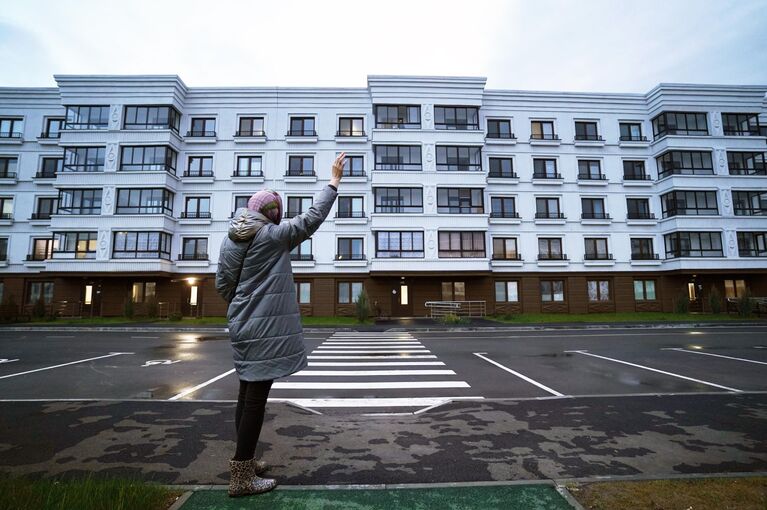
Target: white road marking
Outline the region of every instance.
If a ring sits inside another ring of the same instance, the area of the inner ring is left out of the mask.
[[[457,375],[453,370],[417,370],[419,369],[407,370],[301,370],[290,377],[301,376],[360,376],[365,377],[388,376],[440,375]]]
[[[435,397],[413,398],[337,398],[315,399],[268,399],[269,402],[291,402],[305,407],[314,408],[338,408],[361,407],[414,407],[431,406],[447,402],[453,400],[483,400],[481,396],[473,397]]]
[[[719,388],[722,389],[733,392],[740,392],[743,390],[736,389],[713,383],[665,371],[642,365],[632,363],[625,361],[598,355],[583,350],[581,351],[575,351],[576,353],[610,361],[658,373],[694,382],[701,384]]]
[[[470,388],[469,384],[463,381],[425,381],[419,382],[405,381],[403,382],[275,382],[272,387],[274,389],[407,389],[430,388]]]
[[[160,337],[156,336],[131,336],[132,339],[157,339]]]
[[[313,351],[318,353],[327,354],[359,354],[363,353],[374,354],[380,354],[403,353],[428,353],[431,351],[425,350],[408,350],[400,349],[392,351],[378,351],[380,350],[371,351],[351,349],[346,350],[329,350]]]
[[[542,384],[526,376],[495,361],[483,355],[488,353],[481,353],[475,352],[474,355],[496,366],[501,369],[510,373],[534,385],[555,396],[561,397],[565,396],[565,395]]]
[[[53,369],[85,362],[117,356],[122,355],[131,355],[135,353],[129,352],[112,352],[107,355],[89,358],[70,362],[26,371],[2,376],[0,376],[0,379],[4,379],[28,374]]]
[[[353,349],[365,349],[369,350],[386,349],[392,349],[396,350],[401,349],[425,349],[425,347],[418,345],[374,345],[352,346],[324,345],[321,345],[316,348],[319,349],[346,349],[344,348]]]
[[[440,361],[424,361],[422,362],[309,362],[307,366],[353,366],[357,367],[368,366],[444,366],[445,364]]]
[[[688,353],[704,355],[734,360],[752,363],[764,365],[767,365],[767,362],[758,361],[749,359],[729,356],[697,351],[689,350],[682,348],[665,348],[664,350],[668,350]]]
[[[236,369],[232,369],[215,377],[209,380],[195,386],[187,389],[176,395],[168,399],[170,401],[178,400],[190,394],[195,392],[200,389],[229,375],[234,373]]]
[[[414,340],[410,341],[328,341],[323,343],[322,345],[422,345],[417,341]]]
[[[20,360],[18,359],[0,359],[0,364],[10,363],[15,362]]]
[[[754,348],[759,349],[767,349],[767,346],[754,346]]]
[[[75,338],[74,336],[70,336],[52,335],[47,335],[46,338],[57,339],[70,339]]]
[[[172,365],[180,362],[182,360],[147,360],[144,365],[141,365],[141,367],[147,367],[157,365]]]
[[[324,355],[308,355],[307,359],[357,359],[361,360],[382,359],[397,359],[401,360],[414,359],[436,359],[437,355],[425,354],[406,354],[402,355],[390,354],[374,354],[367,353],[370,354],[365,356],[361,355],[332,355],[328,356]]]

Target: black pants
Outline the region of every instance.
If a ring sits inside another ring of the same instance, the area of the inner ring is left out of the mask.
[[[241,380],[239,390],[235,421],[237,436],[237,445],[234,460],[243,461],[253,459],[264,419],[265,407],[270,389],[274,381],[258,381],[250,382]]]

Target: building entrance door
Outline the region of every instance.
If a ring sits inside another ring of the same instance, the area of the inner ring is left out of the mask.
[[[188,317],[196,317],[200,316],[200,287],[198,283],[191,278],[184,287],[181,303],[181,315]]]
[[[404,282],[400,282],[393,287],[392,292],[391,315],[394,317],[409,317],[413,315],[413,310],[411,290],[410,285]]]
[[[81,302],[82,303],[80,313],[81,317],[97,317],[101,315],[101,286],[99,282],[88,281],[83,287]]]

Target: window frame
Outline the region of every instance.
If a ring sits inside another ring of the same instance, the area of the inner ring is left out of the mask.
[[[64,152],[62,168],[62,172],[103,172],[105,167],[106,153],[106,146],[74,146],[72,147],[64,147]],[[83,159],[86,163],[67,163],[68,159],[78,161]],[[94,163],[87,163],[88,161],[97,161]],[[84,155],[80,154],[84,151]]]
[[[422,124],[421,111],[421,105],[409,104],[376,104],[373,108],[376,129],[421,129]],[[382,120],[381,109],[385,109],[386,114],[386,118]],[[393,122],[391,115],[393,111],[394,115]],[[411,114],[416,111],[416,115]],[[417,117],[417,121],[412,120]]]
[[[65,117],[64,130],[104,130],[109,128],[109,115],[110,105],[65,105]],[[83,117],[85,121],[75,122],[71,119],[83,120]],[[87,111],[87,115],[83,116],[84,111]],[[95,117],[98,121],[92,121]]]
[[[393,171],[423,171],[422,145],[390,144],[373,144],[374,160],[374,170]],[[396,152],[397,163],[386,162],[386,157],[391,158],[390,154],[383,155],[380,151],[385,149],[387,153],[392,151]]]
[[[436,145],[435,150],[435,163],[436,171],[455,172],[459,171],[466,172],[482,172],[482,150],[481,146],[460,145]]]
[[[385,186],[381,187],[377,186],[373,188],[374,202],[374,212],[386,214],[420,214],[424,212],[423,203],[423,188],[419,187],[393,187]],[[384,199],[396,196],[397,201],[397,205],[383,205]],[[417,191],[418,205],[412,205],[414,196]],[[405,202],[406,194],[409,199],[410,205],[401,205]],[[382,191],[386,192],[385,196],[379,195]],[[396,194],[391,193],[392,189],[396,191]]]
[[[288,177],[316,177],[315,162],[314,155],[300,154],[288,154],[288,167],[285,176]],[[298,161],[300,162],[298,170],[293,169],[293,161]],[[305,164],[307,161],[311,163],[309,172],[305,168]]]
[[[494,285],[494,299],[496,303],[520,303],[519,294],[519,280],[495,280]],[[515,298],[511,299],[510,285],[513,284],[514,288],[513,294]],[[501,299],[499,299],[499,288],[502,289],[501,295]]]
[[[176,169],[178,154],[172,147],[164,145],[126,145],[120,147],[120,165],[118,170],[123,172],[142,171],[165,171],[176,176]],[[148,153],[147,149],[152,149],[152,154],[156,157],[153,159],[149,158],[150,162],[146,162]],[[162,149],[162,163],[157,162],[158,149]],[[136,163],[136,157],[138,151],[140,154],[140,163]],[[130,160],[130,163],[126,163],[126,159]]]
[[[400,231],[386,230],[384,231],[375,231],[375,254],[376,258],[395,259],[425,258],[424,239],[424,232],[416,230],[414,231]],[[404,244],[403,239],[406,234],[409,239],[409,245],[412,249],[403,249]],[[387,249],[381,248],[384,244],[382,238],[382,233],[387,237],[386,245]],[[392,243],[392,239],[396,237],[397,241],[396,245]],[[398,246],[398,249],[392,249],[392,246]]]
[[[317,120],[316,116],[308,115],[290,115],[288,121],[289,128],[286,136],[293,137],[314,137],[318,136],[316,130]],[[300,129],[294,129],[294,123],[300,124]],[[307,124],[311,124],[311,129],[307,129]]]
[[[266,137],[265,128],[266,117],[262,115],[243,115],[237,117],[237,124],[238,128],[235,133],[235,137]],[[262,128],[259,130],[254,129],[254,124],[259,120]],[[243,129],[243,122],[250,123],[250,129]]]
[[[566,302],[566,287],[565,280],[542,279],[539,281],[540,297],[542,303],[562,303]],[[558,292],[557,287],[561,288]],[[562,298],[557,299],[558,295]]]
[[[708,150],[668,150],[655,157],[658,170],[658,180],[673,175],[715,175],[712,151]],[[695,159],[699,157],[701,166],[696,166]],[[704,166],[707,164],[711,166]]]
[[[434,105],[434,127],[438,130],[454,130],[477,131],[480,129],[479,120],[479,107],[475,106],[451,105]],[[463,112],[465,115],[466,122],[459,122],[459,112]],[[452,122],[448,122],[449,112],[452,112]],[[444,122],[437,122],[441,117]]]
[[[674,231],[664,235],[664,241],[665,255],[667,259],[680,258],[724,257],[724,250],[720,231]],[[718,240],[718,250],[714,248],[703,248],[704,244],[704,234],[708,241],[708,245],[713,246],[717,244],[713,241]],[[696,236],[698,248],[693,249]],[[682,244],[686,244],[690,248],[684,249]]]
[[[102,204],[103,192],[102,188],[60,188],[57,198],[57,214],[74,215],[100,215],[102,210]],[[79,203],[79,206],[70,206],[62,205],[69,202],[64,198],[71,195],[71,203]],[[91,204],[88,208],[82,205],[85,200]]]
[[[440,230],[438,233],[438,258],[486,258],[487,251],[486,244],[486,231],[450,230]],[[481,235],[481,251],[473,248],[479,245],[479,239]],[[454,236],[458,236],[458,247],[453,246],[456,239]],[[446,239],[448,249],[444,249],[443,239]],[[466,236],[471,236],[468,240]]]
[[[189,154],[187,160],[187,166],[183,176],[186,177],[214,177],[215,173],[214,168],[214,160],[213,155],[207,154]],[[210,169],[206,171],[205,167],[207,162],[209,162]],[[199,167],[193,170],[192,166]]]
[[[437,187],[437,214],[484,214],[484,191],[482,188],[460,187]]]
[[[173,203],[175,194],[167,188],[117,188],[115,200],[115,215],[127,215],[136,214],[141,215],[164,214],[169,216],[173,216]],[[151,202],[151,199],[157,191],[161,192],[162,204],[157,206],[144,205],[145,200]],[[128,204],[133,203],[132,196],[137,193],[138,195],[138,205],[135,206],[131,205],[120,205],[122,201],[127,200]]]
[[[709,136],[710,132],[708,126],[708,112],[684,111],[664,111],[652,118],[651,122],[653,129],[653,135],[656,140],[669,135],[682,136]],[[701,129],[701,118],[703,122],[705,129]],[[690,126],[690,120],[694,120],[692,129]],[[671,125],[671,120],[673,120],[673,128]],[[684,128],[678,127],[683,124]]]
[[[150,259],[158,259],[171,260],[171,250],[173,235],[163,231],[127,231],[115,230],[112,236],[112,247],[111,258],[120,260],[127,259],[135,259],[139,260]],[[152,249],[147,248],[153,243],[152,237],[157,234],[157,249]],[[147,249],[139,249],[145,241],[141,237],[146,237],[146,243]],[[124,241],[118,239],[122,237],[126,237]],[[124,248],[118,248],[123,244]],[[136,236],[132,240],[131,236]]]
[[[145,130],[168,129],[173,131],[178,134],[180,127],[181,114],[173,105],[125,105],[123,111],[123,124],[122,129],[127,130]],[[156,118],[160,118],[159,113],[161,109],[168,109],[167,122],[149,122],[150,115],[150,111],[156,110]],[[147,122],[138,122],[140,109],[145,109],[144,117]],[[129,122],[129,109],[135,109],[134,118],[134,122]]]
[[[335,260],[366,260],[366,257],[364,249],[364,237],[350,237],[345,236],[336,238],[336,255]],[[359,247],[359,250],[355,250],[355,247]]]
[[[336,137],[362,137],[366,136],[364,128],[364,123],[365,119],[364,116],[358,116],[344,115],[338,117],[338,129],[336,133]],[[359,121],[359,129],[354,129],[355,121]],[[347,130],[342,125],[345,121],[349,123]]]
[[[519,241],[518,237],[509,236],[504,235],[504,236],[491,236],[492,244],[492,251],[491,260],[513,260],[517,261],[521,260],[521,256],[518,245]],[[508,245],[513,243],[513,249]]]
[[[692,190],[676,189],[660,195],[663,219],[678,216],[719,216],[717,192],[712,190]],[[700,199],[703,199],[704,204],[700,204]],[[679,205],[684,203],[684,208]]]

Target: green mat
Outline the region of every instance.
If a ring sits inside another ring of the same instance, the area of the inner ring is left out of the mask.
[[[181,510],[246,510],[258,509],[281,510],[393,510],[397,509],[418,510],[501,510],[572,510],[572,506],[550,485],[506,485],[502,486],[485,486],[415,489],[359,490],[277,490],[266,494],[241,498],[229,498],[225,490],[218,490],[195,492],[183,506]]]

